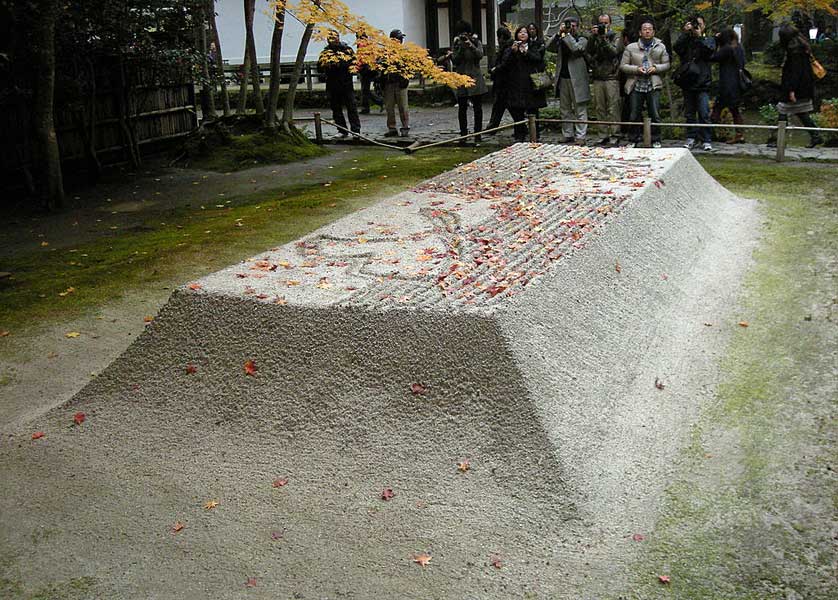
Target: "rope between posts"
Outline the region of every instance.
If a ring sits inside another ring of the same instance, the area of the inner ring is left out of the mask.
[[[404,151],[403,147],[385,143],[372,139],[361,134],[350,130],[331,121],[321,117],[321,122],[331,125],[340,131],[344,131],[352,136],[382,147]]]

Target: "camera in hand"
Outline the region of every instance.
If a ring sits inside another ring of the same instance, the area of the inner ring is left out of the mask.
[[[599,36],[605,35],[606,31],[606,24],[602,23],[598,23],[600,24],[597,24],[597,32]]]
[[[564,22],[564,27],[566,31],[569,31],[571,28],[572,22],[570,19],[566,19]]]

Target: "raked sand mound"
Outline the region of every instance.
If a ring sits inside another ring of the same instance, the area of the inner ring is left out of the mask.
[[[0,453],[0,536],[3,577],[27,586],[91,576],[90,598],[406,598],[611,597],[624,591],[636,533],[650,532],[670,464],[702,402],[712,399],[725,328],[704,326],[728,318],[756,236],[756,207],[719,187],[686,151],[605,150],[520,144],[470,163],[288,244],[177,290],[147,331],[113,364],[66,405],[6,441]],[[412,560],[423,553],[432,557],[425,568]],[[80,426],[71,421],[79,410],[87,416]]]

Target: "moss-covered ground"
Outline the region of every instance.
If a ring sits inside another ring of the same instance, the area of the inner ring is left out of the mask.
[[[475,149],[447,149],[442,152],[406,155],[370,149],[330,170],[330,182],[299,183],[226,198],[221,203],[212,189],[206,189],[206,204],[176,207],[163,213],[150,210],[129,228],[114,232],[105,228],[97,238],[68,249],[54,249],[60,233],[53,233],[50,246],[32,248],[4,259],[3,270],[14,274],[0,281],[0,330],[19,332],[34,324],[43,324],[73,317],[145,286],[177,285],[233,263],[261,250],[288,242],[342,216],[372,203],[383,195],[400,191],[415,183],[478,157],[487,151]]]
[[[835,276],[838,245],[838,192],[834,165],[774,164],[754,160],[702,158],[704,167],[727,187],[742,196],[760,199],[764,216],[764,237],[745,285],[739,313],[748,326],[736,326],[724,363],[716,403],[707,408],[678,464],[680,476],[670,484],[662,516],[654,533],[647,538],[630,598],[670,597],[682,599],[733,598],[836,598],[835,539],[838,492],[835,475],[836,453],[836,294]],[[660,575],[668,576],[671,583],[661,583]]]

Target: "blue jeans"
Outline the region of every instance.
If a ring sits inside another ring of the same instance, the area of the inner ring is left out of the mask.
[[[659,90],[653,90],[649,92],[639,92],[632,90],[629,99],[631,113],[630,120],[634,122],[641,121],[642,113],[645,104],[647,112],[652,123],[660,123],[660,118],[659,109],[660,105],[659,94]],[[659,142],[661,138],[659,127],[652,127],[652,142]],[[640,141],[642,133],[642,127],[637,127],[631,139],[636,142]]]
[[[684,109],[686,122],[691,123],[697,123],[710,124],[709,94],[707,91],[690,91],[684,90]],[[705,143],[710,143],[712,138],[711,129],[703,127],[690,127],[687,132],[687,137],[701,141]],[[698,117],[698,121],[696,121],[696,112]]]

